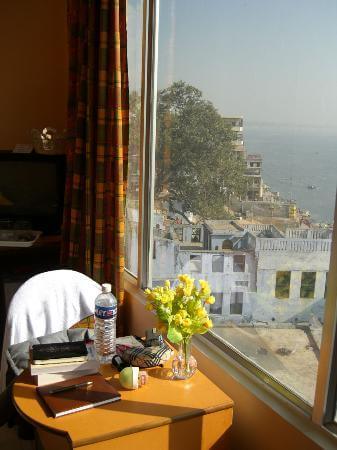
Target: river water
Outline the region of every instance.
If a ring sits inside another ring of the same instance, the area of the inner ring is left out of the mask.
[[[244,124],[244,131],[245,147],[248,154],[260,153],[263,157],[262,168],[263,181],[274,191],[279,191],[282,198],[296,200],[299,208],[310,211],[312,220],[316,222],[332,223],[335,203],[337,175],[337,130],[330,128],[294,127],[262,125],[254,125]],[[310,190],[309,186],[315,187]]]

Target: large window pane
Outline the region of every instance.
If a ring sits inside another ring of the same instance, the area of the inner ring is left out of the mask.
[[[275,298],[282,299],[288,299],[289,297],[290,292],[291,272],[289,271],[277,271],[276,273]]]
[[[165,278],[173,279],[180,273],[187,273],[198,279],[208,279],[217,300],[209,310],[215,324],[212,332],[239,350],[248,360],[306,402],[313,403],[324,315],[326,274],[329,270],[336,182],[337,152],[337,8],[335,0],[326,0],[323,8],[321,2],[252,0],[248,2],[223,0],[208,2],[201,0],[160,0],[155,169],[155,217],[160,216],[160,233],[154,228],[157,261],[152,270],[152,284],[161,284]]]
[[[142,40],[143,4],[143,0],[127,0],[127,21],[128,43],[127,53],[128,57],[129,82],[130,100],[129,127],[129,144],[128,167],[128,182],[126,204],[126,225],[125,264],[127,269],[131,272],[136,275],[138,270],[138,234],[139,212],[139,164],[140,138],[141,84]]]
[[[312,299],[314,298],[315,288],[316,276],[316,272],[303,272],[302,275],[301,280],[301,284],[300,297],[303,298],[308,298]]]

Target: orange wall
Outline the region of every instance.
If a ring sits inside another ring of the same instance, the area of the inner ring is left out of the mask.
[[[230,450],[320,450],[320,447],[315,444],[294,427],[287,422],[263,402],[256,397],[245,387],[199,352],[194,351],[200,369],[232,398],[235,404],[233,424],[228,434],[228,442]],[[127,332],[140,336],[144,335],[145,329],[156,326],[156,320],[154,314],[147,312],[141,299],[136,298],[137,291],[128,282],[126,286],[127,292],[125,308],[125,312],[127,319]]]
[[[11,149],[18,143],[32,143],[30,133],[32,127],[41,129],[46,126],[52,126],[61,132],[66,126],[67,86],[68,69],[67,58],[66,10],[66,0],[0,0],[0,46],[1,66],[0,73],[0,150]]]

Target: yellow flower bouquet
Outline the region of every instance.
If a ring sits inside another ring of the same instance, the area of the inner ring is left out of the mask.
[[[159,286],[152,289],[146,289],[145,292],[147,301],[146,306],[147,310],[155,310],[159,321],[158,329],[167,332],[167,338],[174,344],[180,344],[181,362],[184,374],[176,377],[181,378],[187,378],[195,372],[196,366],[192,374],[191,362],[189,364],[191,337],[195,334],[205,334],[212,326],[212,322],[208,316],[205,304],[213,304],[215,300],[211,293],[211,289],[207,281],[203,280],[198,281],[199,287],[195,285],[195,280],[186,275],[178,275],[179,282],[176,287],[172,288],[168,279],[163,286]]]

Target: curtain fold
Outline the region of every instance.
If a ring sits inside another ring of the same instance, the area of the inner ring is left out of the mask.
[[[129,94],[128,89],[126,15],[126,0],[68,0],[69,69],[68,129],[73,138],[69,143],[67,150],[67,170],[61,260],[64,265],[84,273],[99,282],[111,282],[119,304],[118,333],[122,332],[122,309],[124,296],[123,283],[124,259],[124,214],[126,186],[129,124]]]

